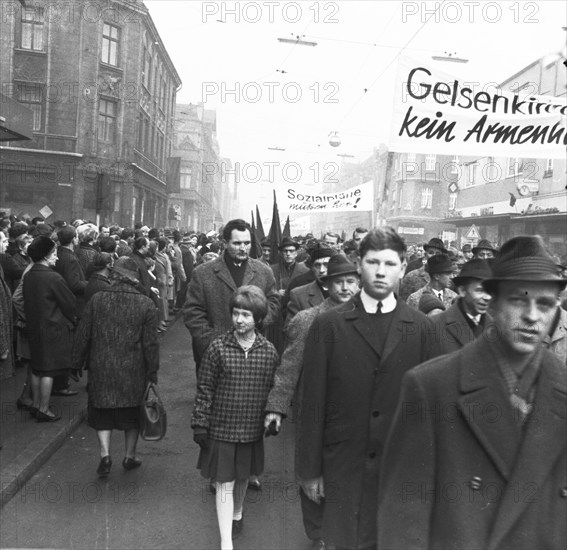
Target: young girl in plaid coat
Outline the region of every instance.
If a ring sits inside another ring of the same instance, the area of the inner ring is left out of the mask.
[[[201,448],[197,467],[201,470],[202,477],[215,479],[217,515],[223,550],[232,550],[232,539],[239,535],[243,527],[242,510],[249,476],[262,474],[264,464],[263,440],[265,408],[279,358],[274,346],[257,331],[267,313],[267,300],[262,290],[255,286],[241,286],[233,295],[229,305],[231,313],[233,329],[212,341],[205,353],[198,372],[197,391],[191,424],[194,431],[194,440]]]

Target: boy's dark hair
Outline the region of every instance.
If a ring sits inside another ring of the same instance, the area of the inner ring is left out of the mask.
[[[57,233],[58,240],[60,245],[63,246],[69,245],[73,240],[77,234],[76,229],[72,226],[65,226],[60,229]]]
[[[386,226],[381,228],[373,229],[365,236],[361,242],[359,251],[361,260],[369,251],[373,250],[377,251],[389,249],[393,250],[397,252],[402,262],[405,260],[407,249],[405,242],[402,237],[399,236],[395,229],[389,226]]]
[[[160,252],[164,250],[168,243],[169,242],[167,238],[163,237],[161,237],[157,239],[158,249]]]
[[[101,252],[114,253],[116,249],[117,245],[117,241],[111,236],[106,236],[108,237],[103,237],[99,238],[98,242],[99,246]]]
[[[134,250],[139,250],[143,247],[147,245],[148,245],[149,241],[146,237],[141,236],[136,238],[133,245],[134,246]]]
[[[247,310],[252,312],[256,325],[260,327],[267,314],[268,308],[268,303],[265,294],[260,288],[253,285],[245,285],[240,287],[235,291],[230,300],[229,306],[231,314],[235,307]]]
[[[133,229],[129,228],[124,228],[121,232],[120,236],[122,240],[126,241],[128,238],[132,238],[134,236],[134,232]]]
[[[251,225],[244,220],[240,219],[234,219],[227,222],[223,229],[222,237],[225,241],[229,241],[233,230],[244,231],[248,230],[251,234]]]
[[[352,238],[354,239],[354,235],[357,233],[360,234],[364,233],[368,233],[368,229],[366,228],[361,227],[357,227],[353,232],[353,234]]]

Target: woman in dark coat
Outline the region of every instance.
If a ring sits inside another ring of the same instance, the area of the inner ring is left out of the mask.
[[[30,346],[30,359],[33,405],[30,410],[39,422],[52,422],[60,419],[60,415],[55,414],[49,410],[49,404],[54,376],[68,375],[71,367],[72,344],[75,315],[75,297],[62,276],[52,269],[57,260],[56,243],[47,236],[37,236],[28,247],[28,255],[34,263],[23,280],[23,293],[26,322],[26,330]]]
[[[95,257],[92,266],[93,272],[90,276],[84,292],[84,298],[86,304],[97,292],[110,286],[109,274],[113,263],[113,254],[106,252],[102,252]]]
[[[99,291],[87,303],[78,327],[73,359],[76,369],[85,364],[89,374],[88,392],[88,424],[96,430],[99,441],[101,458],[97,472],[101,476],[107,475],[111,470],[110,443],[112,429],[125,431],[125,457],[122,463],[124,469],[129,470],[140,466],[141,462],[136,456],[136,448],[139,432],[139,407],[148,381],[157,382],[157,371],[159,367],[159,350],[157,336],[157,312],[152,300],[141,292],[136,263],[130,257],[120,257],[115,263],[110,274],[111,286]]]

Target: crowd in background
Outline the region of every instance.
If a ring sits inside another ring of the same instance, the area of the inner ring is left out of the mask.
[[[231,541],[242,529],[242,492],[248,487],[262,488],[258,477],[263,468],[262,428],[278,431],[282,421],[303,399],[327,409],[324,392],[344,376],[335,398],[347,411],[352,405],[362,424],[351,433],[329,430],[329,444],[350,439],[352,449],[383,445],[401,386],[402,373],[429,359],[460,351],[499,326],[491,281],[528,281],[542,274],[529,263],[544,267],[541,283],[559,287],[558,306],[547,314],[549,329],[537,336],[564,367],[567,363],[566,256],[551,256],[540,237],[517,237],[499,248],[486,239],[460,249],[437,238],[408,247],[394,229],[355,228],[350,239],[330,230],[317,239],[312,233],[294,238],[285,235],[278,243],[257,236],[245,220],[230,220],[218,234],[164,228],[101,226],[82,220],[48,223],[42,219],[24,220],[0,216],[0,365],[3,376],[12,375],[15,368],[25,368],[28,376],[17,404],[39,422],[55,422],[61,417],[50,409],[50,395],[71,396],[77,393],[69,382],[89,370],[89,423],[97,432],[101,453],[98,475],[110,473],[110,434],[114,428],[125,432],[124,469],[138,468],[141,462],[135,454],[138,435],[137,407],[146,383],[156,382],[159,365],[159,334],[167,331],[173,316],[180,310],[191,334],[198,379],[197,398],[192,427],[201,450],[199,466],[217,494],[217,509],[224,549],[233,547]],[[299,422],[296,458],[304,526],[314,548],[326,548],[325,533],[342,542],[338,547],[359,548],[360,537],[376,545],[375,520],[377,500],[358,484],[358,474],[371,467],[362,461],[359,469],[348,466],[361,461],[357,450],[332,463],[340,479],[339,507],[324,506],[323,478],[308,476],[321,466],[314,463],[322,422]],[[348,369],[375,361],[355,339],[362,335],[377,356],[387,383],[364,394],[376,381],[377,369],[361,372],[357,383]],[[372,512],[354,528],[348,513],[341,512],[343,500]],[[405,335],[405,345],[389,356],[399,341],[389,327],[406,322],[421,328]],[[242,403],[249,399],[257,421],[247,429],[240,425]],[[217,388],[219,369],[234,369],[234,387]],[[245,446],[226,425],[228,420],[252,438]],[[361,428],[368,412],[376,423],[378,436]],[[317,389],[327,372],[337,369],[326,390]],[[369,473],[369,488],[378,483],[378,467]],[[249,370],[254,352],[258,354],[258,372]],[[230,411],[211,409],[213,402],[226,404]],[[251,393],[243,402],[245,387],[252,380]],[[225,492],[236,493],[227,508]],[[533,383],[524,397],[533,399]],[[137,342],[125,351],[123,341]],[[332,346],[343,339],[339,353]],[[342,357],[351,357],[346,366]]]

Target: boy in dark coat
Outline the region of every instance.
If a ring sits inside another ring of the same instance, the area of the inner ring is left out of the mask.
[[[315,502],[325,499],[322,538],[339,548],[350,549],[374,548],[376,543],[376,519],[380,462],[387,432],[393,416],[404,372],[428,359],[426,336],[433,328],[431,321],[423,314],[410,308],[394,294],[406,267],[406,245],[393,228],[387,227],[370,231],[360,244],[360,271],[362,292],[343,305],[317,317],[310,327],[306,342],[303,363],[303,394],[301,402],[302,416],[299,431],[297,474],[306,495]]]

